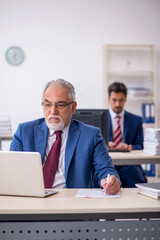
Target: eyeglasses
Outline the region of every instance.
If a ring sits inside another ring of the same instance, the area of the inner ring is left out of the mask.
[[[55,102],[57,103],[53,104],[49,102],[42,102],[41,105],[42,106],[46,109],[49,109],[54,106],[56,109],[63,109],[67,106],[73,103],[73,101],[72,101],[68,103],[64,102],[65,101],[61,101],[59,102]]]

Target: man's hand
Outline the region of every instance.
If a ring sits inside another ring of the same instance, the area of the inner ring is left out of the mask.
[[[109,141],[107,147],[109,149],[111,149],[115,147],[115,143],[111,141]]]
[[[118,179],[113,175],[112,174],[107,182],[107,178],[101,180],[101,185],[103,189],[102,191],[104,192],[105,191],[108,193],[106,194],[112,195],[118,193],[120,190],[120,184]]]
[[[131,144],[129,145],[125,143],[120,143],[118,147],[118,149],[127,150],[131,151],[132,149],[132,145]]]
[[[115,143],[110,141],[107,146],[108,150],[113,148],[114,149],[128,150],[131,151],[132,149],[132,145],[131,144],[129,145],[125,143],[120,143],[118,147],[115,148],[116,143],[115,145]]]

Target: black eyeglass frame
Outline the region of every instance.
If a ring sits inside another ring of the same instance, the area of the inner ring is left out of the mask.
[[[71,104],[75,102],[73,101],[72,101],[68,103],[67,103],[63,101],[60,101],[56,103],[55,104],[54,103],[55,108],[60,109],[62,109]],[[49,103],[46,103],[42,102],[41,105],[42,106],[45,108],[49,108],[48,109],[54,106],[53,105],[53,104],[48,102]]]

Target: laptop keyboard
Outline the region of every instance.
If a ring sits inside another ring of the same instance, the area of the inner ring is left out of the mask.
[[[108,152],[130,152],[130,150],[124,149],[109,149]]]

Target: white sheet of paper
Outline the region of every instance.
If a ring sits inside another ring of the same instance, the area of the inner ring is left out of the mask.
[[[118,194],[112,195],[108,195],[108,194],[104,192],[103,193],[101,189],[79,189],[76,194],[75,197],[84,198],[116,198],[120,197],[120,192],[116,193]]]

